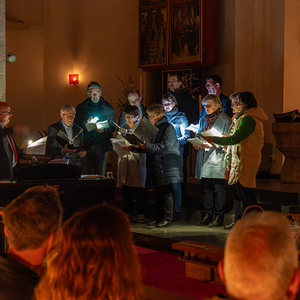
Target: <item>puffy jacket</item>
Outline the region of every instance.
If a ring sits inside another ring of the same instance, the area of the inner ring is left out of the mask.
[[[149,159],[150,166],[154,187],[162,186],[174,183],[178,183],[182,182],[182,165],[181,160],[179,154],[179,144],[174,127],[168,122],[165,116],[154,125],[158,128],[158,131],[152,139],[151,143],[146,143],[146,152]]]
[[[248,136],[238,144],[232,146],[232,162],[230,176],[228,184],[233,184],[239,181],[241,185],[245,187],[252,188],[256,188],[256,176],[261,160],[261,151],[263,147],[264,143],[264,133],[262,121],[267,121],[268,118],[262,109],[258,107],[256,107],[247,110],[237,121],[235,125],[235,130],[239,127],[240,121],[246,116],[250,116],[254,119],[256,124],[254,132]]]
[[[264,133],[262,121],[267,121],[267,116],[261,108],[255,107],[242,112],[238,115],[232,131],[234,133],[227,137],[222,138],[214,137],[213,141],[220,145],[230,145],[227,150],[228,156],[232,152],[231,169],[228,184],[232,185],[238,181],[243,186],[249,188],[256,188],[256,174],[261,161],[261,150],[264,144]],[[251,117],[250,120],[255,123],[252,132],[244,137],[242,133],[246,133],[249,128],[249,124],[243,123],[246,116]]]

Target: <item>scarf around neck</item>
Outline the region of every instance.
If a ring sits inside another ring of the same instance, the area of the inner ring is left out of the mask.
[[[212,127],[216,120],[220,115],[222,111],[221,107],[220,109],[219,107],[215,112],[209,115],[205,115],[204,117],[206,121],[205,127],[204,127],[203,131],[207,131],[208,130]]]
[[[174,109],[172,111],[168,112],[165,113],[166,117],[167,117],[168,121],[178,114],[178,107],[174,107]]]

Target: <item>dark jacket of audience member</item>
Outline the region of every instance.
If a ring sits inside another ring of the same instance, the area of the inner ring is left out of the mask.
[[[154,125],[158,128],[158,132],[155,135],[150,143],[146,143],[146,152],[150,161],[153,182],[155,187],[160,186],[166,185],[174,183],[180,183],[182,180],[182,167],[181,160],[179,154],[179,143],[177,139],[176,133],[173,125],[168,122],[166,116],[164,116]]]
[[[32,300],[33,290],[37,285],[39,281],[39,277],[36,272],[24,265],[16,261],[9,258],[7,254],[1,252],[0,257],[0,279],[1,285],[0,296],[0,300]],[[16,283],[13,285],[10,283]]]

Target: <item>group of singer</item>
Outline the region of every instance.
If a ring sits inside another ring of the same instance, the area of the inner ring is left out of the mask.
[[[229,230],[247,207],[257,203],[253,192],[256,182],[255,178],[261,159],[261,151],[264,141],[263,121],[267,120],[266,114],[258,107],[254,95],[249,92],[238,92],[231,95],[229,100],[221,91],[222,79],[215,74],[206,79],[207,96],[202,99],[202,110],[199,118],[198,101],[183,90],[181,74],[174,73],[168,78],[169,92],[146,109],[138,90],[131,91],[127,96],[129,105],[121,113],[118,124],[114,122],[115,114],[113,107],[101,97],[102,87],[96,82],[91,82],[87,88],[88,98],[76,107],[70,104],[62,105],[60,112],[61,120],[48,127],[47,152],[52,159],[68,159],[70,164],[83,167],[82,174],[98,174],[105,175],[107,162],[107,151],[113,149],[111,139],[113,133],[118,125],[117,139],[123,140],[123,154],[118,156],[117,185],[122,188],[123,210],[130,219],[133,213],[133,198],[137,204],[137,222],[142,223],[146,222],[146,210],[147,188],[151,187],[155,188],[156,204],[156,218],[147,222],[150,226],[165,227],[180,219],[181,196],[185,194],[187,179],[186,161],[189,154],[189,141],[193,131],[201,144],[191,143],[198,152],[195,177],[201,180],[201,186],[203,193],[203,218],[196,224],[200,226],[217,227],[223,224],[226,197],[225,180],[231,185],[235,186],[237,197],[234,222],[224,227]],[[18,156],[12,134],[24,133],[29,129],[15,124],[11,129],[5,129],[12,115],[10,108],[5,102],[0,107],[0,180],[11,180],[13,176],[13,167],[17,164]],[[119,132],[133,132],[140,120],[145,117],[158,129],[150,141],[140,141],[133,145]],[[86,125],[94,119],[106,126],[89,129]],[[56,137],[62,133],[67,138],[65,143]]]
[[[203,106],[198,123],[195,116],[197,110],[196,101],[181,88],[182,83],[181,78],[177,73],[169,77],[169,93],[162,96],[160,103],[153,103],[147,110],[141,103],[141,97],[138,91],[131,92],[128,96],[129,105],[120,116],[119,126],[129,132],[134,132],[134,128],[142,117],[147,117],[152,124],[156,126],[158,130],[149,143],[144,141],[132,146],[121,134],[117,137],[124,140],[127,145],[122,148],[129,153],[118,158],[118,185],[122,186],[123,204],[123,211],[131,218],[133,210],[133,198],[137,203],[137,222],[145,222],[146,197],[147,193],[146,186],[154,186],[156,199],[156,218],[147,222],[150,226],[165,227],[180,219],[180,209],[181,199],[184,192],[184,177],[186,177],[186,148],[193,129],[187,125],[197,123],[195,138],[199,138],[201,145],[194,145],[194,149],[198,150],[195,177],[201,180],[201,186],[203,193],[203,207],[204,217],[196,224],[200,226],[217,227],[223,224],[226,199],[225,181],[234,186],[236,191],[235,219],[231,224],[225,225],[225,229],[230,229],[238,219],[242,217],[244,210],[249,206],[257,204],[253,191],[256,184],[256,175],[261,159],[261,152],[264,142],[264,134],[262,122],[267,120],[267,116],[258,105],[253,94],[249,92],[238,92],[231,94],[230,99],[221,92],[222,81],[219,76],[213,75],[206,79],[206,87],[209,94],[201,101]]]

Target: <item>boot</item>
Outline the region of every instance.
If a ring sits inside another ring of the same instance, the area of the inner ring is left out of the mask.
[[[223,223],[223,218],[219,215],[217,215],[214,221],[208,224],[208,227],[218,227],[222,225]]]
[[[211,222],[211,216],[209,214],[205,214],[204,218],[200,221],[202,222],[198,222],[197,225],[198,226],[205,226],[209,223]]]
[[[226,230],[230,230],[234,225],[236,221],[234,220],[233,222],[229,224],[224,226],[225,231]]]

